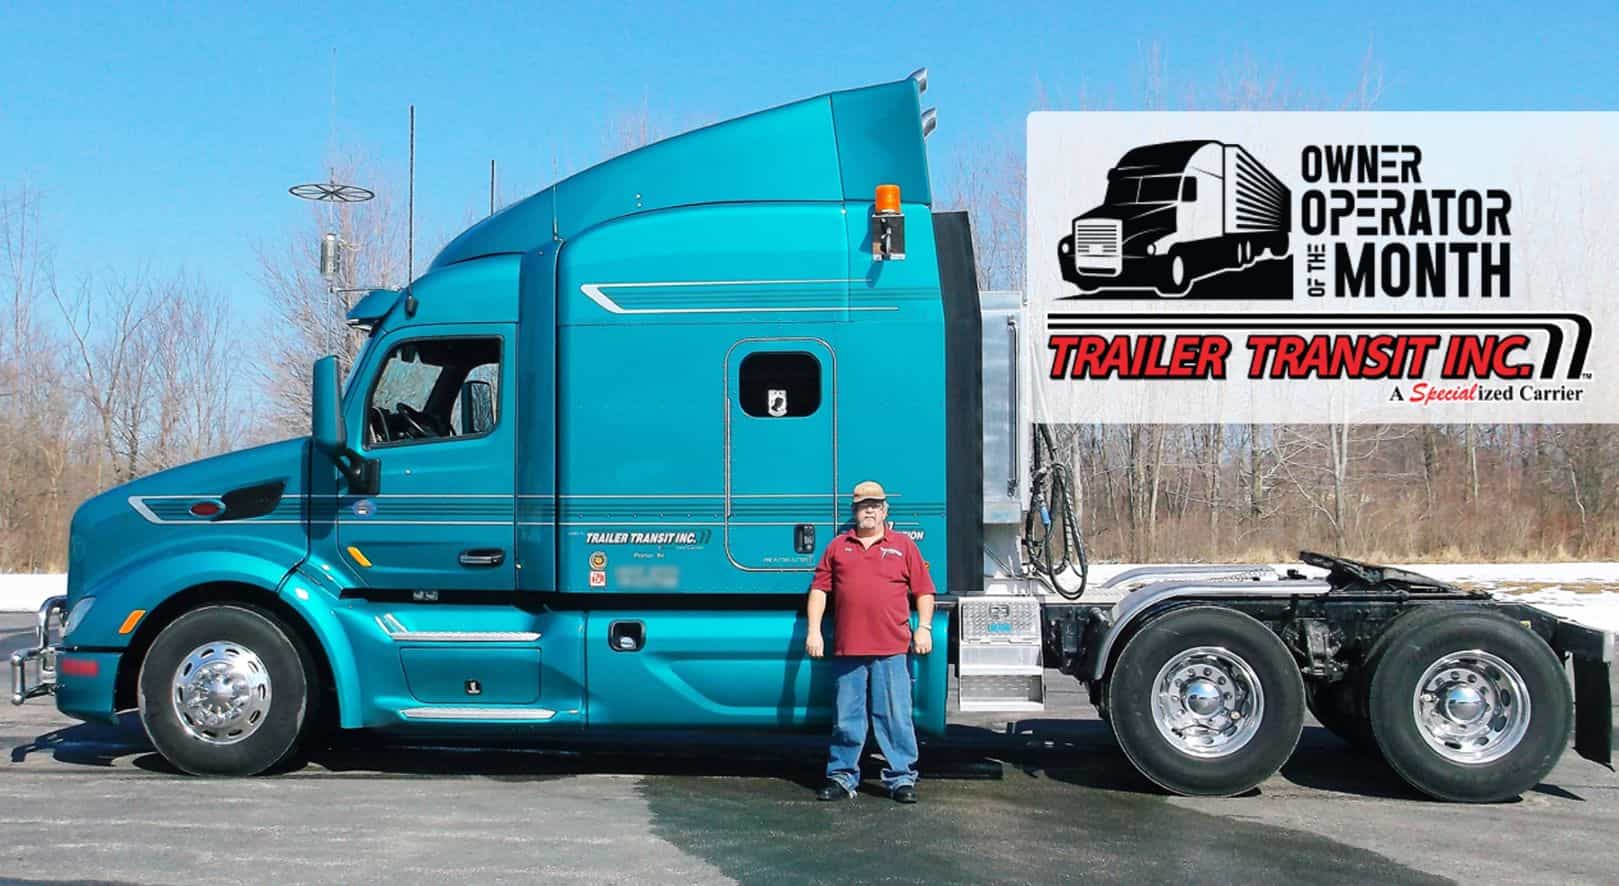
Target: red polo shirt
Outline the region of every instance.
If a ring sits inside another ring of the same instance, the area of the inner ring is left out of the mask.
[[[834,629],[834,656],[887,656],[907,652],[910,641],[910,598],[936,594],[929,570],[914,542],[904,534],[885,527],[883,535],[868,548],[863,547],[854,528],[835,538],[828,546],[816,568],[811,588],[827,592],[833,599]]]

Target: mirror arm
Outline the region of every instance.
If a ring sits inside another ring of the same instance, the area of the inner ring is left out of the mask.
[[[380,471],[380,459],[367,459],[350,447],[345,446],[333,456],[334,463],[347,482],[351,494],[360,495],[372,495],[377,493],[379,487]]]

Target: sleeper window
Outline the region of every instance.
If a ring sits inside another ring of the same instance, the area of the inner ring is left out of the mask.
[[[740,406],[747,415],[763,418],[801,417],[814,414],[821,404],[821,364],[812,354],[801,352],[757,352],[744,357],[739,369],[740,383]]]

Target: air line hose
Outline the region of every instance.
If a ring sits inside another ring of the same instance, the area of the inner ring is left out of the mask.
[[[1074,485],[1070,467],[1059,458],[1048,426],[1037,425],[1031,471],[1031,500],[1024,524],[1023,541],[1028,561],[1056,592],[1065,599],[1076,600],[1083,596],[1088,576],[1088,564],[1081,530],[1074,508]],[[1053,508],[1060,525],[1053,526]]]

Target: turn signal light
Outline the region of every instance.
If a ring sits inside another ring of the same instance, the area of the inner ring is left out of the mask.
[[[130,612],[120,627],[119,632],[120,635],[127,635],[132,631],[147,611],[143,609],[137,609]]]

